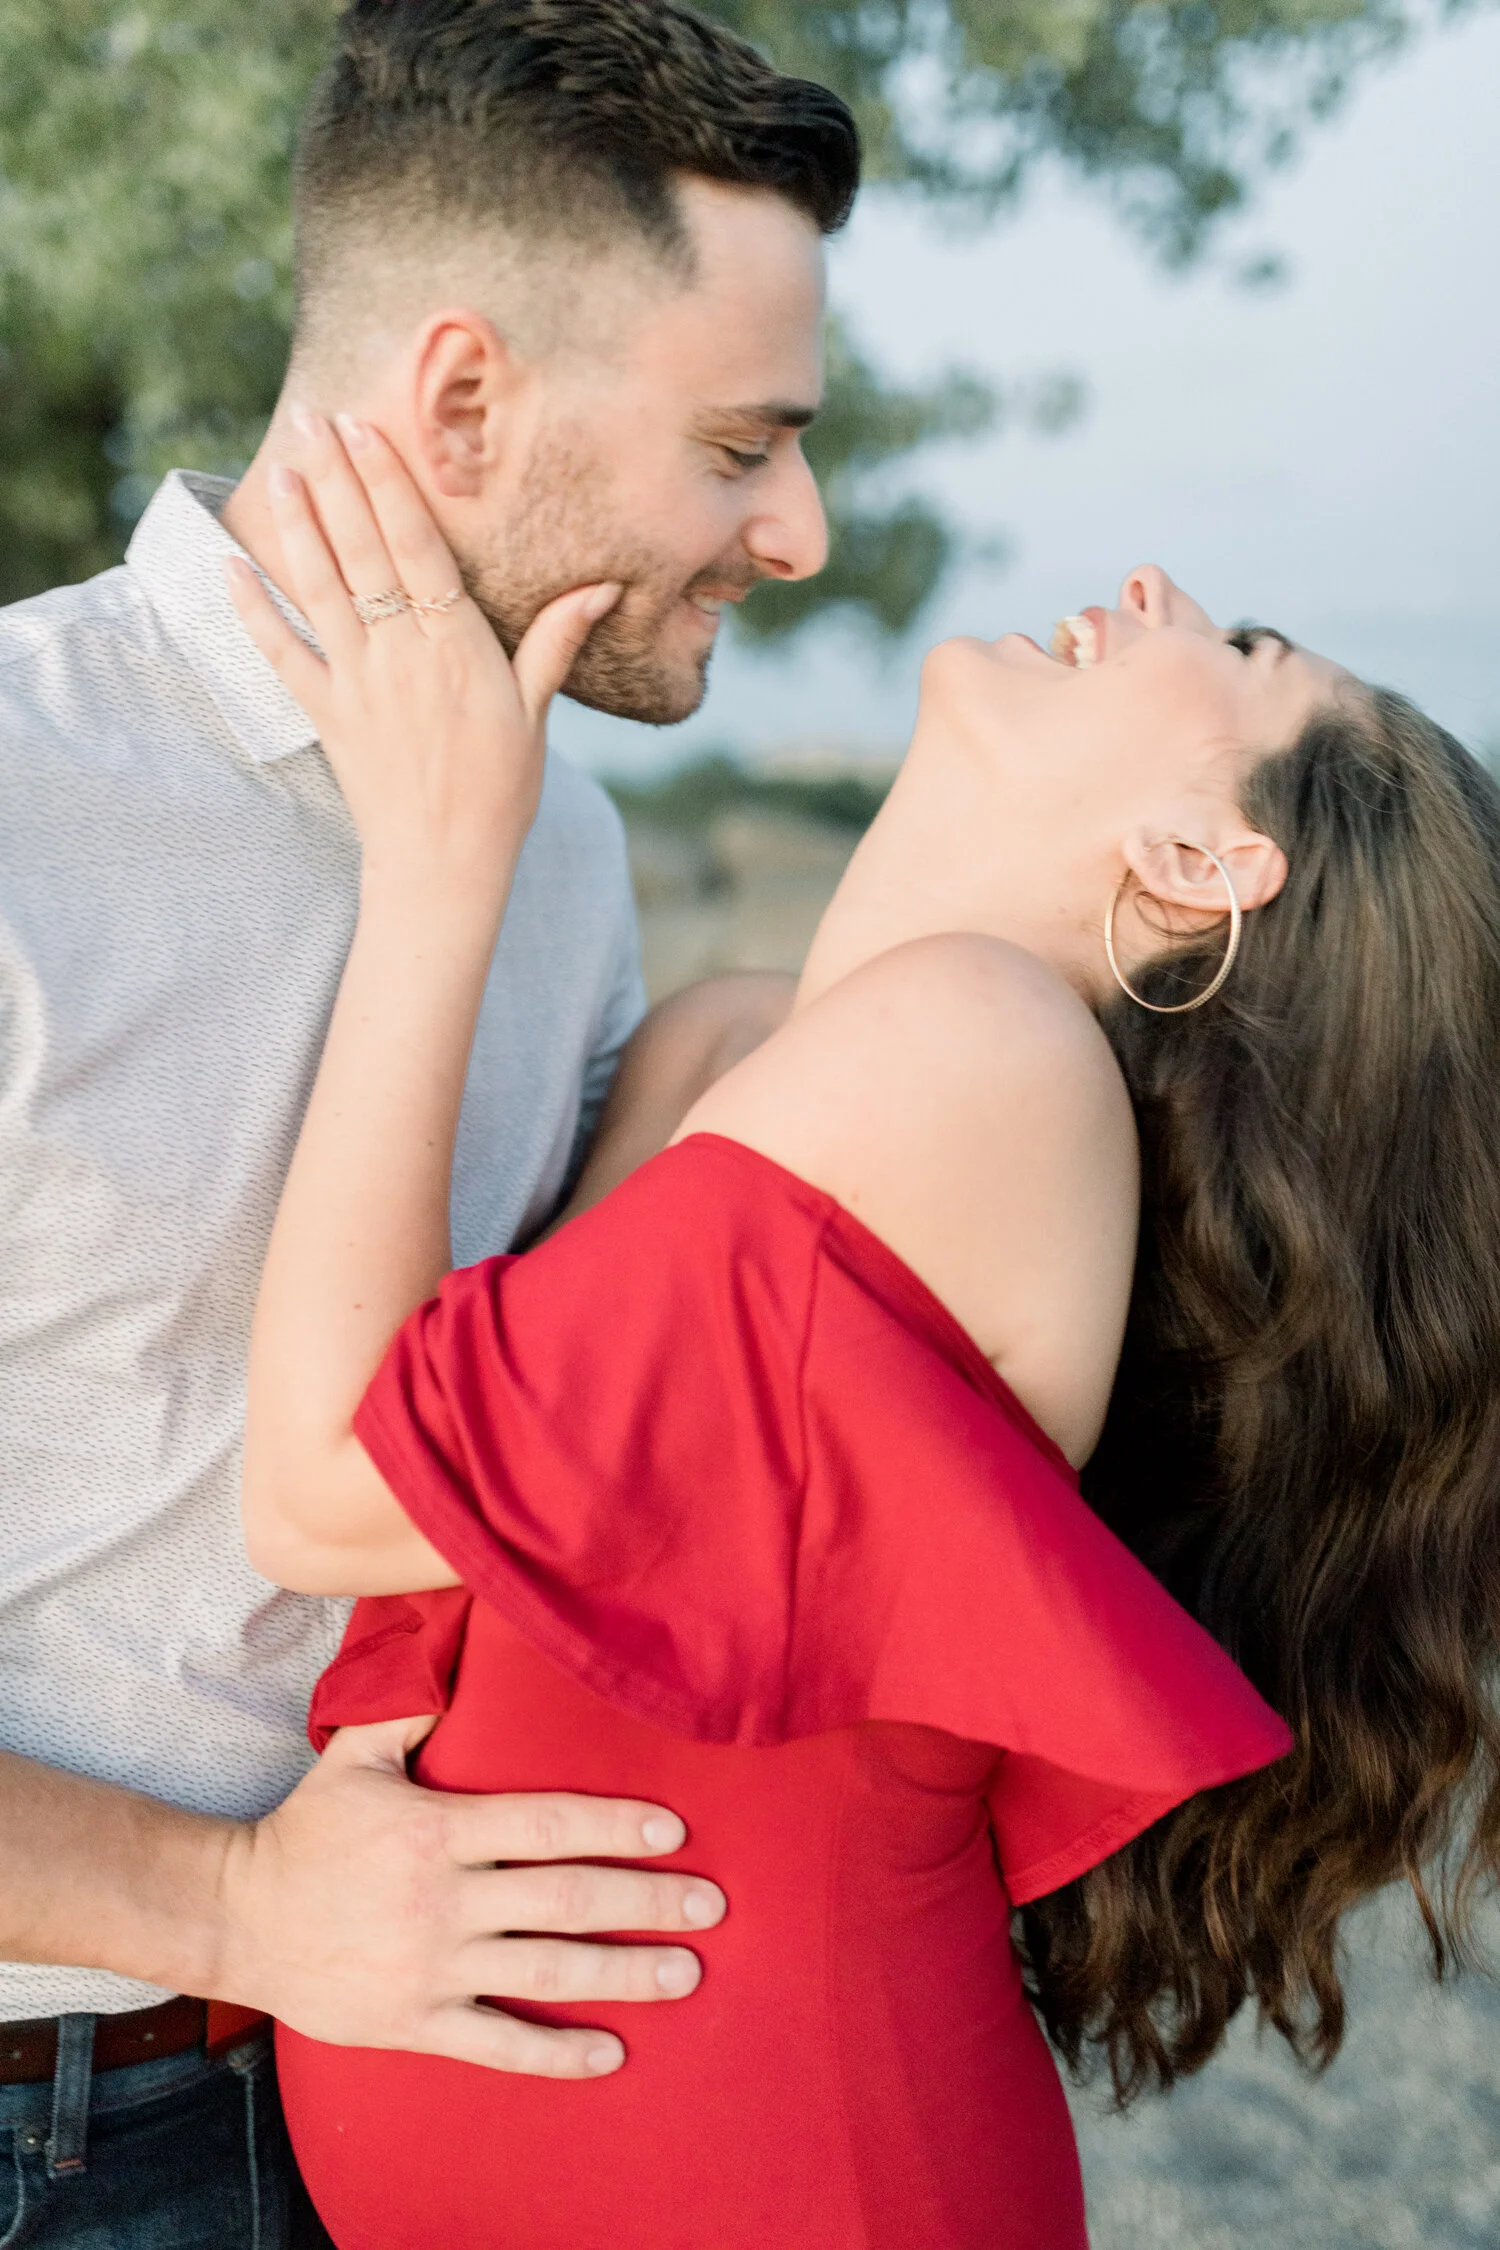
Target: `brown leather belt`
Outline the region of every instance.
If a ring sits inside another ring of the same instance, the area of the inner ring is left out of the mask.
[[[146,2009],[96,2018],[92,2067],[98,2072],[169,2058],[201,2046],[211,2057],[249,2037],[268,2020],[255,2011],[180,1996]],[[0,2023],[0,2085],[49,2082],[55,2074],[58,2043],[57,2018],[52,2017]]]

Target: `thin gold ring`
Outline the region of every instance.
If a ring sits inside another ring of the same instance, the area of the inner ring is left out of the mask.
[[[1215,976],[1203,991],[1185,1002],[1168,1005],[1153,1003],[1143,998],[1127,980],[1119,965],[1114,942],[1114,928],[1117,909],[1130,879],[1129,871],[1116,887],[1107,909],[1104,933],[1104,943],[1109,966],[1119,987],[1129,999],[1147,1011],[1169,1015],[1190,1012],[1203,1006],[1222,989],[1233,967],[1240,945],[1243,927],[1243,911],[1228,870],[1223,861],[1210,848],[1173,836],[1166,842],[1201,853],[1210,860],[1224,883],[1229,899],[1230,931],[1224,958]]]
[[[372,595],[354,595],[352,599],[355,612],[363,624],[371,626],[409,611],[415,606],[410,596],[401,587],[394,587]]]

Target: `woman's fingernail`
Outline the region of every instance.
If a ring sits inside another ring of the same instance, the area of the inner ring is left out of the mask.
[[[361,451],[370,449],[373,434],[369,426],[349,414],[341,413],[336,418],[338,430],[347,448],[351,451]]]
[[[271,465],[268,476],[268,488],[272,497],[276,499],[289,499],[295,496],[299,488],[300,479],[286,465],[278,462]]]
[[[683,1823],[674,1816],[664,1814],[648,1817],[642,1824],[642,1840],[650,1851],[664,1853],[678,1850],[687,1838]]]
[[[722,1911],[722,1901],[716,1892],[706,1889],[699,1889],[687,1892],[682,1909],[684,1920],[695,1926],[705,1927],[720,1920]]]
[[[586,2056],[586,2067],[592,2074],[600,2075],[609,2073],[619,2068],[624,2062],[624,2049],[616,2042],[602,2042],[589,2050]]]
[[[310,409],[300,404],[292,404],[289,410],[289,417],[293,426],[302,437],[310,441],[315,440],[322,435],[324,425],[322,417]]]
[[[585,617],[591,622],[600,619],[617,604],[624,589],[617,583],[610,583],[594,588],[583,606]]]
[[[682,1953],[668,1956],[659,1963],[656,1972],[656,1981],[660,1991],[669,1996],[684,1996],[695,1988],[701,1979],[701,1968],[694,1955]]]

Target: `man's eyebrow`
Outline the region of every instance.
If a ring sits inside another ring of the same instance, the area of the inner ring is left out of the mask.
[[[770,428],[800,430],[810,425],[819,411],[819,405],[788,401],[771,401],[759,403],[731,406],[710,410],[702,417],[706,423],[753,423]]]

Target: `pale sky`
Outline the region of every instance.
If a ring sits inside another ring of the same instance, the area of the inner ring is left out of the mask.
[[[1084,376],[1092,398],[1085,421],[1054,441],[1019,433],[929,457],[908,479],[942,497],[977,539],[1003,533],[1014,551],[1010,567],[962,566],[907,642],[883,654],[863,632],[834,624],[764,657],[724,645],[704,711],[681,729],[649,731],[560,705],[554,732],[559,746],[602,770],[643,771],[723,746],[761,757],[809,741],[890,756],[903,745],[922,650],[947,632],[1025,629],[1044,641],[1056,616],[1112,597],[1118,578],[1137,562],[1157,560],[1225,622],[1253,615],[1413,696],[1469,741],[1500,744],[1500,134],[1500,15],[1485,12],[1428,38],[1370,75],[1198,270],[1167,277],[1097,200],[1059,179],[1040,185],[1020,212],[977,239],[948,239],[916,209],[870,198],[833,252],[833,295],[868,351],[892,373],[918,378],[960,360],[1003,381],[1064,367]],[[1292,268],[1289,284],[1271,291],[1236,288],[1223,271],[1261,248],[1281,252]]]

